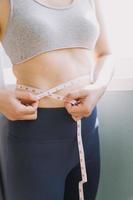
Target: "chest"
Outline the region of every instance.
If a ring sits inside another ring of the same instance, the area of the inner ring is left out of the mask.
[[[50,8],[45,5],[45,6],[38,3],[39,0],[32,0],[32,2],[32,6],[29,2],[31,2],[31,1],[26,0],[24,1],[27,1],[26,14],[24,14],[25,12],[25,6],[19,7],[15,9],[14,10],[14,15],[15,21],[14,19],[15,27],[16,25],[21,23],[21,31],[23,31],[28,30],[28,31],[38,35],[37,33],[45,33],[45,36],[50,33],[56,35],[60,36],[64,31],[66,35],[68,38],[70,34],[77,34],[77,37],[81,35],[89,34],[93,33],[92,34],[96,32],[98,27],[98,23],[96,17],[95,12],[90,5],[88,0],[72,0],[76,2],[75,3],[71,8],[65,9],[58,9]],[[53,6],[52,0],[51,1],[47,0],[41,0],[43,2],[50,4]],[[66,2],[71,4],[69,0],[65,0]],[[56,2],[58,1],[56,0],[54,1]]]

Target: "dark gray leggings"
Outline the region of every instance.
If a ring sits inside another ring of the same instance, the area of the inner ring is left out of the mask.
[[[72,118],[65,108],[38,108],[38,118],[35,120],[21,120],[13,121],[7,120],[7,124],[6,124],[8,132],[7,139],[7,147],[5,152],[6,164],[3,173],[4,178],[3,185],[5,197],[5,200],[79,200],[78,191],[78,183],[81,178],[77,140],[77,123]],[[95,200],[99,182],[100,170],[100,158],[99,139],[97,117],[97,108],[95,107],[90,117],[82,118],[82,134],[85,156],[87,170],[88,182],[84,184],[84,192],[85,200]]]

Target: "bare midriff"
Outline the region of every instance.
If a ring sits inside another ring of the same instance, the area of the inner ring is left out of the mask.
[[[13,65],[13,72],[16,78],[17,82],[17,84],[21,84],[37,88],[44,90],[47,90],[56,86],[60,84],[84,75],[90,74],[93,66],[94,62],[93,52],[87,49],[83,48],[79,48],[75,47],[77,48],[68,48],[60,49],[43,53],[42,53],[31,58],[26,61],[23,62],[15,65]],[[38,107],[64,107],[64,103],[63,100],[59,100],[48,97],[43,97],[43,98],[39,100],[39,104]],[[77,84],[68,87],[56,93],[64,96],[68,93],[76,90],[82,88],[87,85],[91,83],[86,79],[81,81]]]

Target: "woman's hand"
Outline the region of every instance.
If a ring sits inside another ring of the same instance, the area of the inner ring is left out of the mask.
[[[33,94],[27,91],[15,91],[7,89],[3,90],[0,90],[0,112],[8,118],[8,119],[13,121],[18,120],[33,120],[37,119],[37,109],[39,101],[38,101],[37,97]]]
[[[71,114],[73,119],[76,121],[82,118],[82,117],[86,117],[90,115],[91,115],[92,112],[97,103],[100,98],[104,93],[106,89],[106,87],[105,86],[101,86],[94,83],[95,84],[91,84],[87,86],[86,86],[83,88],[67,94],[64,98],[64,105],[69,113]],[[73,100],[76,100],[77,102],[77,104],[76,105],[72,105],[70,102]]]

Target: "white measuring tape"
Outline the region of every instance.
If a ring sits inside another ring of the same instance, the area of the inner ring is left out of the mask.
[[[53,93],[65,88],[79,82],[81,80],[87,78],[87,80],[91,81],[92,81],[92,79],[90,80],[90,75],[85,75],[83,76],[82,76],[58,85],[57,86],[52,88],[45,91],[41,90],[43,89],[36,88],[29,86],[20,84],[16,84],[16,89],[20,89],[29,91],[34,93],[41,98],[42,97],[49,96],[58,100],[63,100],[63,96],[62,95],[54,94]],[[81,130],[81,119],[79,120],[77,120],[77,138],[79,154],[80,163],[81,173],[81,178],[82,178],[80,182],[79,183],[79,200],[84,200],[83,184],[86,182],[87,182],[87,174],[86,169],[85,158],[83,146]],[[78,102],[75,100],[74,100],[70,102],[72,103],[70,104],[74,105]]]

